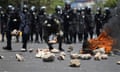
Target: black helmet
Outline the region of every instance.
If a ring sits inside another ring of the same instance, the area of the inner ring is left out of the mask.
[[[77,13],[78,9],[77,8],[73,8],[72,11],[73,13]]]
[[[81,8],[78,8],[77,11],[78,12],[80,13],[81,12]]]
[[[102,9],[99,7],[98,7],[96,11],[97,11],[97,14],[101,14]]]
[[[70,1],[66,1],[65,4],[65,9],[70,9],[71,7],[71,2]]]
[[[55,9],[55,11],[59,11],[63,8],[59,5],[57,5]]]
[[[86,14],[87,12],[87,14],[91,14],[91,10],[92,11],[90,6],[88,7],[87,8]]]
[[[10,13],[15,13],[15,7],[12,7]]]
[[[81,10],[83,12],[85,12],[85,7],[82,7]]]
[[[59,5],[57,5],[55,9],[56,13],[62,13],[62,7]]]
[[[2,10],[2,6],[0,6],[0,10]]]
[[[7,8],[11,9],[11,8],[14,6],[10,4],[10,6],[9,4]]]
[[[36,12],[37,10],[35,6],[31,6],[30,10],[33,12]]]
[[[7,12],[9,13],[12,9],[13,6],[11,4],[7,6]]]
[[[2,6],[0,6],[0,14],[3,14],[4,12]]]
[[[110,14],[110,8],[109,7],[105,7],[104,10],[104,11],[106,14]]]
[[[46,12],[46,6],[41,6],[39,10],[39,14],[45,14]]]
[[[10,5],[8,5],[7,10],[7,12],[8,14],[15,13],[15,9],[16,10],[14,6]]]
[[[40,11],[45,11],[46,10],[46,6],[41,6],[40,9]]]
[[[23,5],[23,12],[25,12],[25,14],[28,10],[28,5],[24,4],[26,5]]]

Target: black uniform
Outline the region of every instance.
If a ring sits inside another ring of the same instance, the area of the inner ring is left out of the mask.
[[[71,9],[65,9],[63,12],[63,18],[64,22],[63,27],[64,35],[64,39],[65,43],[71,43],[70,40],[69,36],[70,36],[69,32],[70,20],[70,13]]]
[[[2,36],[2,43],[4,40],[6,30],[7,18],[7,17],[3,10],[1,10],[0,13],[0,29]]]
[[[80,13],[79,18],[79,28],[78,37],[80,43],[82,40],[87,40],[88,36],[88,27],[86,14],[84,10],[83,9]]]
[[[43,33],[44,35],[43,30],[43,26],[42,26],[47,15],[46,14],[46,10],[45,12],[46,7],[42,6],[42,8],[41,6],[38,14],[38,30],[41,42],[42,44],[43,40]],[[38,38],[39,38],[39,37],[38,36]]]
[[[111,12],[109,8],[105,8],[103,16],[103,24],[107,23],[108,21],[112,16],[111,17]]]
[[[69,28],[70,40],[71,43],[76,43],[77,30],[78,22],[78,16],[77,9],[75,7],[72,11],[71,9],[70,18],[69,25],[70,23]]]
[[[59,21],[56,17],[52,16],[48,16],[45,20],[43,25],[44,31],[44,39],[46,43],[47,43],[50,50],[53,49],[52,45],[53,44],[49,43],[49,39],[50,35],[57,35],[57,39],[59,44],[59,50],[62,51],[63,51],[62,46],[62,38],[63,34],[61,33],[62,31],[61,30],[61,26]]]
[[[89,33],[91,40],[93,37],[94,30],[93,32],[94,29],[93,18],[93,17],[91,13],[91,8],[87,8],[86,15],[87,19],[86,24],[87,22],[88,31],[88,35]]]
[[[38,25],[38,17],[36,12],[35,11],[31,11],[30,14],[30,30],[31,28],[30,33],[30,40],[32,43],[34,39],[33,36],[35,33],[35,42],[39,42],[38,37],[38,27],[37,29]]]
[[[20,29],[22,32],[22,40],[23,44],[22,48],[26,50],[27,50],[27,42],[29,37],[30,31],[30,16],[27,10],[26,10],[22,12],[21,11],[20,17],[21,15],[21,22]]]
[[[8,17],[7,22],[6,34],[7,40],[7,46],[5,47],[3,47],[3,49],[10,50],[12,50],[11,41],[12,37],[11,32],[15,29],[17,29],[18,31],[20,24],[20,20],[21,22],[19,14],[16,12],[14,11],[16,10],[11,10],[7,15],[7,19]]]
[[[96,33],[98,37],[101,32],[101,30],[103,26],[103,16],[101,12],[101,9],[98,9],[96,14],[95,15],[94,19],[95,17],[94,21],[95,19],[96,29]]]

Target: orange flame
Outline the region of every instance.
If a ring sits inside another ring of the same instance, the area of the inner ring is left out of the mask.
[[[110,53],[112,51],[113,41],[112,37],[111,37],[104,31],[97,37],[99,38],[89,40],[90,45],[90,49],[95,50],[97,48],[105,48],[105,52],[108,53]]]

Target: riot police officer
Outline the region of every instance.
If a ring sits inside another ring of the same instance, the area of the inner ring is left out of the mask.
[[[64,49],[62,47],[62,41],[63,33],[61,29],[61,25],[59,20],[58,20],[56,16],[52,15],[51,15],[47,16],[47,17],[44,21],[43,25],[44,33],[44,39],[47,44],[49,48],[49,50],[52,50],[53,49],[52,45],[53,44],[49,42],[50,40],[50,36],[52,35],[56,35],[57,37],[57,41],[59,44],[59,49],[60,51],[64,51]]]
[[[58,4],[55,8],[55,14],[61,17],[61,16],[63,12],[62,7],[59,5]]]
[[[91,11],[91,8],[89,7],[88,6],[86,10],[86,14],[87,20],[86,21],[88,29],[88,35],[89,33],[91,40],[93,37],[94,30],[93,32],[94,29],[93,18]]]
[[[71,13],[71,8],[70,3],[65,3],[65,7],[63,11],[63,15],[62,13],[64,22],[63,27],[64,31],[63,29],[64,33],[64,42],[67,43],[71,43],[70,40],[69,35],[70,37],[69,31],[69,27],[70,23],[69,25],[70,21],[70,13],[71,15],[70,11]]]
[[[107,23],[108,21],[111,17],[111,12],[109,7],[105,7],[104,9],[103,20],[103,24]]]
[[[20,14],[21,18],[21,24],[19,29],[20,29],[21,32],[22,30],[22,43],[23,43],[21,51],[22,50],[23,51],[27,51],[27,42],[29,37],[30,31],[30,15],[28,11],[28,6],[26,5],[23,6],[23,10]]]
[[[82,8],[80,12],[79,19],[79,28],[78,37],[80,43],[82,40],[87,40],[88,36],[88,29],[87,18],[85,8]]]
[[[38,13],[38,21],[39,19],[38,24],[38,30],[41,42],[42,44],[43,40],[43,33],[44,35],[43,30],[43,26],[42,26],[47,15],[46,10],[46,6],[41,6]],[[39,38],[39,37],[38,36],[38,38]]]
[[[60,5],[57,5],[55,9],[55,13],[53,13],[54,17],[55,15],[60,22],[61,24],[61,28],[63,31],[63,25],[64,27],[63,23],[64,24],[62,13],[63,13],[62,8]]]
[[[30,13],[30,30],[31,28],[30,33],[30,39],[32,43],[33,39],[33,35],[35,34],[35,42],[39,43],[38,34],[39,34],[38,29],[39,29],[38,26],[38,19],[37,10],[35,6],[31,6]]]
[[[5,13],[1,5],[0,8],[0,30],[2,37],[3,38],[1,38],[3,43],[5,35],[6,27],[6,22],[7,24],[6,18],[7,18]]]
[[[6,32],[7,42],[7,46],[5,47],[3,47],[3,49],[8,50],[12,50],[11,41],[12,37],[11,33],[14,29],[18,30],[20,25],[20,17],[18,13],[16,12],[15,7],[11,6],[8,6],[7,13],[7,25]]]
[[[97,8],[97,11],[94,17],[94,19],[96,26],[96,33],[98,37],[101,32],[101,30],[103,26],[103,17],[102,13],[101,8]]]
[[[69,25],[70,23],[69,28],[70,40],[71,43],[76,43],[77,30],[78,22],[78,17],[77,8],[73,8],[71,11],[70,16],[70,20]]]

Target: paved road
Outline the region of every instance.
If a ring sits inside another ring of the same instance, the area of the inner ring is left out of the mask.
[[[94,61],[93,57],[91,60],[81,60],[81,66],[77,68],[72,68],[68,66],[70,61],[69,52],[68,54],[67,51],[66,51],[69,45],[63,44],[63,48],[64,48],[66,53],[67,53],[67,55],[66,59],[64,61],[60,61],[56,59],[55,60],[54,62],[47,63],[42,61],[41,59],[35,58],[35,53],[33,52],[34,53],[24,52],[20,52],[20,49],[22,45],[20,44],[22,43],[15,43],[13,40],[13,50],[11,51],[6,51],[2,49],[3,48],[1,47],[6,45],[5,41],[4,43],[0,42],[0,55],[2,55],[6,58],[2,59],[0,59],[0,72],[120,72],[120,65],[117,65],[116,63],[119,59],[120,61],[120,56],[114,55],[116,56],[111,56],[107,59],[109,60]],[[42,48],[46,48],[46,44],[39,44],[33,43],[29,43],[28,46],[28,48],[35,48],[33,49]],[[23,62],[18,62],[15,57],[16,52],[17,53],[22,53],[24,56],[25,57],[25,61]],[[74,51],[72,52],[78,52],[78,51],[81,47],[82,44],[78,43],[77,44],[73,44],[74,47]],[[54,45],[55,48],[57,48],[57,45]]]

